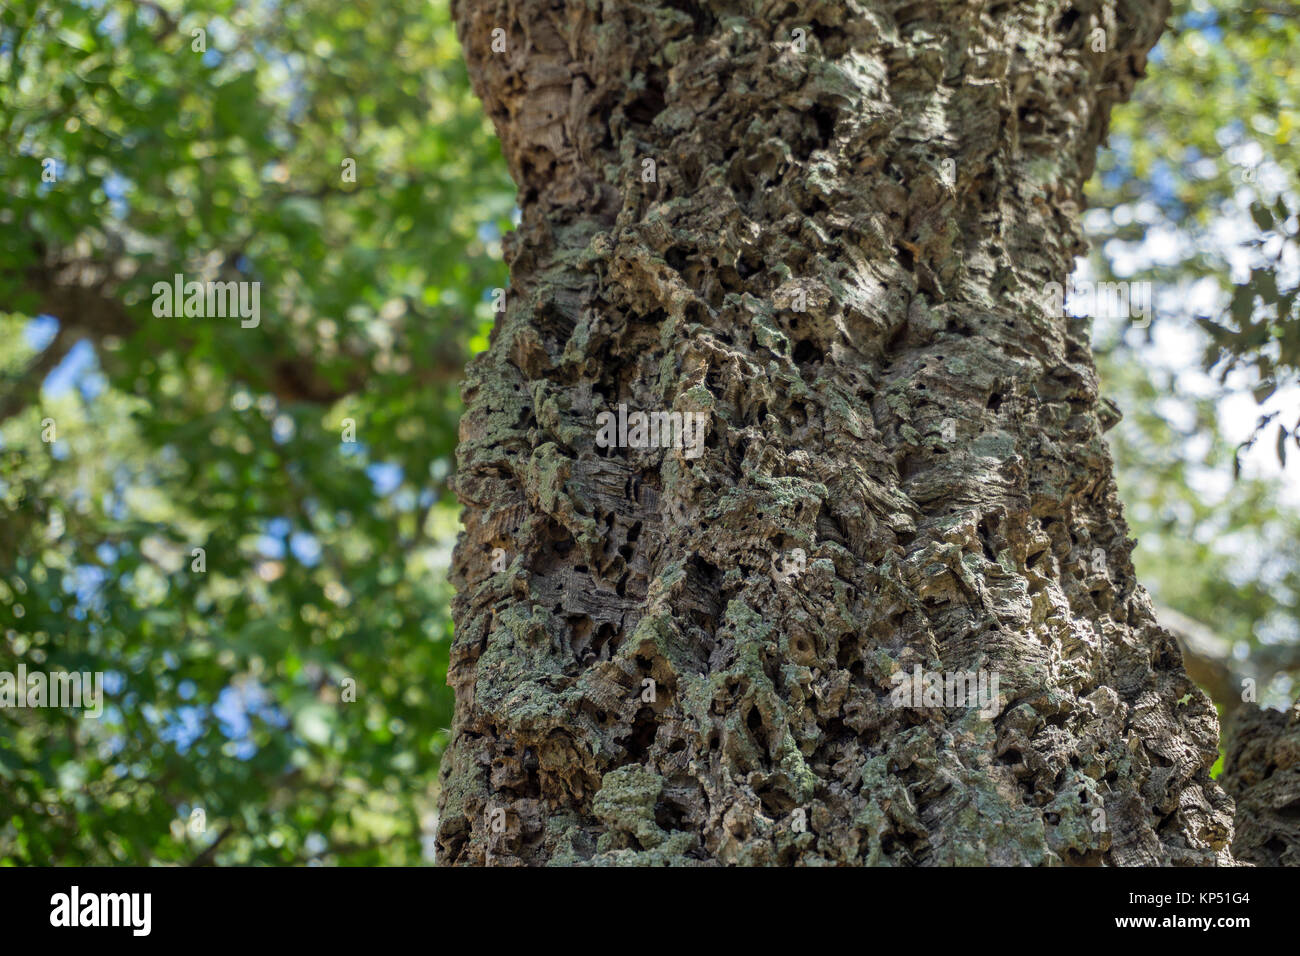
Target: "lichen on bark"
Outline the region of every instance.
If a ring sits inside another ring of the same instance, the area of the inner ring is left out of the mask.
[[[455,728],[442,768],[439,860],[475,864],[1202,864],[1228,860],[1230,802],[1209,777],[1219,733],[1214,708],[1185,675],[1177,648],[1135,580],[1103,432],[1116,418],[1100,400],[1086,323],[1050,311],[1043,288],[1065,281],[1083,244],[1077,217],[1111,104],[1129,95],[1168,12],[1164,2],[784,2],[461,0],[453,5],[472,76],[518,184],[522,223],[507,240],[511,285],[489,349],[468,368],[456,489],[466,509],[453,564]],[[707,414],[705,449],[597,447],[595,416],[617,407]],[[920,666],[927,672],[997,672],[1002,700],[989,717],[969,707],[892,707],[893,676]],[[492,570],[493,548],[510,556],[506,571]]]

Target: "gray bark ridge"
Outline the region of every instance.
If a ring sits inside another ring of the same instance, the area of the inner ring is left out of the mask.
[[[507,240],[511,284],[488,350],[468,368],[456,483],[465,525],[453,558],[455,632],[448,679],[456,694],[456,721],[441,772],[439,861],[454,864],[1031,865],[1228,863],[1232,804],[1211,779],[1218,722],[1137,582],[1103,432],[1117,417],[1099,397],[1087,326],[1044,303],[1047,283],[1064,283],[1084,245],[1077,218],[1111,105],[1129,95],[1168,12],[1164,2],[922,3],[482,0],[452,4],[472,75],[519,188],[522,224]],[[705,416],[702,453],[683,447],[601,447],[597,416],[619,407]],[[997,675],[997,706],[899,706],[898,680],[919,670],[926,675]]]

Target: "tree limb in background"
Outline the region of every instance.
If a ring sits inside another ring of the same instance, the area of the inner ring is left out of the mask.
[[[78,340],[65,323],[60,323],[58,330],[48,345],[34,358],[17,378],[3,384],[3,392],[0,396],[0,424],[27,407],[38,394],[43,381],[62,361]]]

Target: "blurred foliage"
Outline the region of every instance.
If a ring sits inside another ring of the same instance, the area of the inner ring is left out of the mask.
[[[1139,579],[1159,602],[1207,626],[1225,644],[1223,663],[1237,675],[1257,678],[1260,705],[1284,706],[1295,697],[1295,679],[1300,676],[1300,514],[1293,503],[1285,501],[1277,478],[1245,477],[1233,480],[1230,469],[1236,446],[1224,437],[1214,399],[1183,390],[1175,374],[1143,364],[1136,355],[1112,338],[1097,343],[1105,391],[1119,400],[1126,418],[1107,436],[1116,458],[1117,477],[1128,520],[1138,545],[1133,555]]]
[[[1209,626],[1229,647],[1234,672],[1259,674],[1261,703],[1283,705],[1294,697],[1294,679],[1300,676],[1300,517],[1296,508],[1300,351],[1300,225],[1300,8],[1288,0],[1174,0],[1174,14],[1132,102],[1113,112],[1109,148],[1100,153],[1085,221],[1092,245],[1091,270],[1102,279],[1154,282],[1155,317],[1148,330],[1098,321],[1096,343],[1104,390],[1120,404],[1126,419],[1108,436],[1116,455],[1121,496],[1139,545],[1134,556],[1140,578],[1159,601]],[[1244,428],[1230,428],[1223,411],[1231,404]],[[1242,460],[1253,449],[1254,468],[1242,474]],[[1165,360],[1170,350],[1187,353],[1189,361]]]
[[[1109,150],[1102,153],[1091,193],[1094,204],[1112,213],[1090,218],[1092,237],[1112,265],[1144,244],[1156,246],[1138,278],[1160,283],[1157,321],[1193,322],[1200,328],[1204,364],[1223,384],[1238,369],[1261,408],[1256,426],[1247,443],[1267,439],[1284,465],[1287,453],[1300,451],[1300,410],[1293,401],[1268,406],[1279,389],[1300,382],[1300,64],[1300,7],[1292,0],[1176,0],[1170,26],[1153,53],[1147,80],[1138,85],[1133,103],[1114,112]]]
[[[466,357],[486,346],[491,288],[506,285],[499,237],[510,228],[514,194],[493,136],[471,92],[444,6],[419,0],[235,2],[157,0],[0,1],[0,340],[0,669],[104,671],[107,709],[97,721],[70,710],[0,708],[0,863],[417,863],[424,857],[451,703],[444,681],[450,630],[445,573],[457,515],[446,487],[459,412],[456,384]],[[1157,321],[1194,333],[1216,375],[1230,364],[1266,402],[1295,369],[1294,280],[1285,273],[1295,238],[1296,19],[1221,0],[1181,6],[1136,101],[1120,110],[1092,187],[1098,270],[1124,270],[1123,252],[1162,228],[1186,239],[1176,255],[1144,270],[1168,289],[1196,281],[1214,283],[1222,302],[1201,316],[1162,306]],[[1296,640],[1297,518],[1270,477],[1222,481],[1235,451],[1215,413],[1219,396],[1192,391],[1147,361],[1142,333],[1104,328],[1098,334],[1106,389],[1129,416],[1112,434],[1144,579],[1158,596],[1247,650]],[[262,283],[262,323],[245,330],[237,318],[181,320],[153,316],[151,287],[176,275]],[[1246,260],[1228,256],[1217,223],[1245,219],[1255,230],[1240,237]]]
[[[514,191],[468,81],[446,10],[422,0],[161,3],[6,2],[0,15],[0,285],[4,424],[0,429],[0,669],[105,671],[108,711],[97,721],[71,711],[0,708],[0,860],[19,863],[190,862],[419,862],[452,704],[444,679],[450,630],[445,570],[457,512],[446,487],[459,416],[458,371],[489,325],[490,288],[506,284],[498,237],[510,224]],[[238,318],[155,318],[150,286],[174,276],[261,282],[263,316],[258,328],[242,328]],[[40,380],[60,362],[64,388]],[[42,420],[53,419],[55,442],[42,442]],[[355,443],[343,442],[346,418],[355,423]]]

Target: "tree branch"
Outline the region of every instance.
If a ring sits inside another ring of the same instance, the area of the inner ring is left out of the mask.
[[[37,398],[42,383],[48,374],[61,363],[78,339],[71,333],[67,324],[60,321],[58,331],[48,345],[28,365],[16,379],[5,383],[4,392],[0,397],[0,424],[22,411]]]
[[[234,832],[234,824],[227,824],[211,844],[187,865],[194,867],[212,865],[216,852],[221,845]]]

